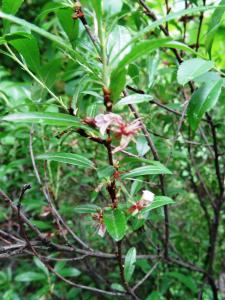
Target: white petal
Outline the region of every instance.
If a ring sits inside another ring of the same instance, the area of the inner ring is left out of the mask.
[[[106,228],[104,224],[100,224],[98,230],[98,235],[102,237],[104,237],[106,230]]]
[[[154,193],[150,192],[152,191],[144,190],[143,193],[141,200],[143,200],[149,202],[149,204],[153,202],[155,196]]]

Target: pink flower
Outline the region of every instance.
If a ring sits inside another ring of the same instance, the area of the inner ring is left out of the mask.
[[[123,121],[122,117],[116,114],[112,113],[104,114],[106,115],[101,114],[95,117],[96,126],[100,128],[100,130],[101,134],[105,134],[106,130],[110,127],[111,127],[111,131],[115,133],[117,137],[121,138],[120,139],[120,145],[114,149],[113,153],[115,153],[122,150],[126,148],[137,132],[141,129],[141,125],[139,120],[136,120],[130,123],[127,123]]]
[[[103,216],[103,212],[101,209],[101,211],[97,213],[92,215],[93,220],[96,222],[97,232],[99,236],[104,237],[106,231],[106,227],[104,223]]]
[[[138,201],[132,206],[128,209],[128,212],[133,215],[135,215],[148,206],[153,202],[155,195],[151,192],[147,190],[144,190],[141,199]]]
[[[123,123],[121,116],[118,115],[113,113],[110,113],[106,114],[101,114],[95,117],[96,126],[99,127],[100,131],[101,134],[104,135],[107,129],[113,124],[119,125],[119,124]]]

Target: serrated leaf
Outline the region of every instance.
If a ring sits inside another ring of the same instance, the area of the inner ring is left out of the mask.
[[[72,126],[82,128],[86,128],[86,126],[82,125],[79,119],[76,117],[70,115],[59,113],[55,113],[45,112],[41,113],[37,112],[31,112],[27,113],[19,113],[6,115],[6,116],[2,118],[2,121],[18,122],[31,123],[38,123],[46,125],[65,126]]]
[[[71,153],[67,153],[58,152],[54,153],[48,153],[40,155],[37,156],[36,159],[52,161],[60,162],[62,163],[69,164],[85,168],[94,168],[94,165],[90,160],[83,156]]]
[[[142,214],[146,214],[145,213],[155,209],[166,205],[172,204],[176,203],[170,198],[165,196],[155,196],[154,200],[148,207],[144,208],[141,212]]]
[[[83,205],[79,205],[74,208],[74,212],[79,214],[83,214],[96,213],[98,209],[99,210],[102,209],[98,206],[93,204],[85,204]]]
[[[221,89],[223,85],[223,81],[221,78],[220,80],[203,83],[201,87],[197,90],[196,90],[192,96],[192,97],[188,106],[187,114],[188,118],[188,121],[193,131],[196,131],[201,120],[205,112],[206,112],[215,106],[215,105],[218,100],[221,93]]]
[[[191,59],[184,62],[180,65],[178,70],[177,77],[178,83],[184,85],[190,81],[191,81],[205,73],[214,67],[214,63],[210,61],[208,61],[198,58],[193,58],[195,59]]]
[[[160,163],[159,162],[155,162],[154,165],[145,166],[134,169],[127,173],[121,176],[122,179],[127,179],[142,176],[147,175],[151,175],[168,174],[172,174],[171,171],[164,166]]]
[[[126,281],[129,282],[132,276],[135,269],[136,255],[136,249],[137,248],[133,247],[131,248],[130,248],[126,255],[125,260],[124,270],[125,276]]]
[[[116,103],[116,106],[122,106],[132,104],[137,104],[145,102],[149,102],[153,97],[151,95],[147,95],[136,94],[132,95],[131,95],[123,98],[123,99]]]
[[[106,229],[109,234],[115,241],[119,241],[124,237],[126,230],[126,218],[124,212],[118,209],[105,210],[103,215],[105,226],[106,224]]]

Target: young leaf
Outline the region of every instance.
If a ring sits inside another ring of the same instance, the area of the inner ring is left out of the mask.
[[[154,200],[151,205],[150,205],[141,211],[142,214],[143,212],[143,214],[152,210],[166,205],[172,204],[176,203],[170,198],[165,196],[155,196]]]
[[[46,125],[65,126],[72,126],[77,127],[86,128],[86,126],[82,125],[79,119],[73,116],[65,114],[59,113],[55,113],[45,112],[41,113],[37,112],[31,112],[27,113],[19,113],[7,115],[1,119],[4,121],[18,122],[31,123],[38,123]]]
[[[60,162],[62,163],[69,164],[85,168],[94,168],[94,164],[88,159],[83,156],[75,154],[69,153],[63,153],[60,152],[56,153],[48,153],[40,155],[39,155],[35,158],[38,159],[52,161]]]
[[[126,230],[126,218],[123,211],[122,211],[118,209],[109,209],[111,210],[106,210],[103,215],[105,226],[106,224],[106,229],[109,234],[115,241],[119,241],[124,237]]]
[[[126,281],[129,282],[132,276],[135,269],[136,255],[136,249],[137,248],[133,247],[131,248],[130,248],[126,255],[125,260],[124,270],[125,276]]]
[[[193,94],[189,104],[187,112],[188,120],[189,123],[194,132],[196,130],[205,112],[214,107],[219,98],[223,84],[223,80],[221,79],[217,81],[212,81],[207,83],[203,83],[201,87],[197,90]]]
[[[211,58],[211,52],[214,39],[216,32],[220,26],[222,22],[222,18],[224,14],[225,10],[225,7],[217,7],[211,17],[210,24],[209,22],[208,30],[206,38],[206,49],[208,53],[210,58]],[[219,4],[220,5],[225,5],[225,0],[221,0]]]
[[[180,65],[178,70],[177,77],[178,83],[184,85],[190,81],[193,80],[198,77],[205,73],[214,67],[214,63],[210,61],[207,61],[199,58],[195,58],[184,62]]]
[[[150,95],[145,95],[137,94],[133,94],[135,95],[131,95],[124,98],[118,102],[117,101],[116,106],[122,106],[132,104],[137,104],[145,102],[149,102],[153,97]]]
[[[172,174],[169,169],[168,169],[160,163],[159,162],[155,162],[154,165],[146,166],[141,167],[134,169],[131,171],[121,176],[122,179],[128,179],[141,176],[147,175],[151,175],[168,174]]]

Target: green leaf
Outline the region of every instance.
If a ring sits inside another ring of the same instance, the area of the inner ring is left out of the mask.
[[[78,269],[74,268],[64,268],[66,269],[61,269],[58,273],[64,277],[78,277],[81,273]]]
[[[222,22],[222,18],[224,14],[225,10],[225,8],[223,7],[217,7],[211,17],[210,24],[209,22],[208,30],[206,38],[206,46],[205,46],[210,58],[211,58],[211,53],[212,47],[216,32],[220,26]],[[225,0],[221,0],[219,4],[220,5],[225,5]]]
[[[150,204],[152,205],[150,205],[141,211],[142,214],[146,214],[145,213],[155,209],[166,205],[172,204],[176,203],[170,198],[165,196],[155,196],[154,201]]]
[[[109,14],[116,14],[120,12],[122,8],[123,4],[123,1],[121,0],[103,0],[103,5],[104,11],[105,11]]]
[[[58,18],[63,29],[67,35],[72,45],[73,45],[75,40],[77,39],[79,31],[79,22],[74,21],[72,18],[73,13],[73,9],[71,8],[65,8],[57,10],[57,14]]]
[[[147,142],[145,137],[143,136],[139,136],[136,141],[136,150],[137,148],[138,155],[143,157],[150,149],[150,148]]]
[[[109,34],[107,46],[110,59],[110,63],[112,61],[115,56],[116,58],[114,61],[114,65],[117,65],[119,61],[121,61],[124,57],[126,55],[130,52],[130,48],[132,47],[127,47],[126,49],[121,52],[119,56],[117,56],[117,53],[121,51],[124,47],[131,39],[131,35],[129,30],[125,27],[120,25],[116,25],[113,29],[113,31]]]
[[[118,209],[105,210],[103,215],[105,226],[106,224],[106,229],[109,234],[115,241],[119,241],[124,237],[126,230],[126,218],[124,212]]]
[[[95,213],[99,210],[102,209],[98,206],[93,204],[85,204],[83,205],[79,205],[74,208],[74,212],[80,214],[84,214]]]
[[[37,267],[41,270],[43,271],[46,276],[49,276],[49,271],[45,265],[44,266],[44,262],[43,264],[37,257],[34,257],[34,262]]]
[[[121,176],[122,179],[128,179],[141,176],[147,175],[151,175],[168,174],[172,174],[171,171],[164,166],[160,163],[159,162],[155,162],[154,164],[149,166],[145,166],[134,169],[131,171]]]
[[[122,59],[118,65],[114,70],[114,77],[116,77],[124,68],[126,66],[129,64],[134,62],[141,57],[145,55],[147,55],[158,48],[163,46],[171,39],[165,38],[161,39],[157,39],[148,41],[144,41],[134,45],[130,52]],[[114,62],[119,56],[117,55],[114,59]],[[124,48],[118,53],[122,53],[122,52]]]
[[[19,52],[19,53],[24,59],[28,67],[34,72],[39,74],[40,70],[41,63],[40,58],[40,54],[38,44],[36,39],[31,35],[30,34],[29,38],[27,34],[27,38],[23,38],[14,40],[9,43]]]
[[[24,1],[25,0],[2,0],[2,9],[5,13],[9,13],[10,14],[15,15]]]
[[[34,112],[31,112],[27,113],[19,113],[7,115],[1,119],[4,121],[18,122],[31,123],[38,123],[46,125],[65,126],[72,126],[82,128],[87,128],[87,127],[81,124],[80,120],[76,117],[70,115],[59,113],[49,113],[51,112],[45,113]]]
[[[193,58],[195,59],[191,59],[182,63],[179,67],[177,75],[178,83],[184,85],[190,81],[193,80],[198,77],[205,73],[214,67],[214,63],[210,61],[208,61],[198,58]]]
[[[223,85],[223,81],[221,78],[220,80],[203,83],[201,87],[197,90],[193,94],[189,104],[187,112],[188,120],[188,121],[190,125],[194,132],[197,129],[202,117],[203,117],[204,113],[214,107],[218,100],[221,93],[221,89]]]
[[[111,284],[111,289],[121,292],[125,292],[125,291],[124,287],[120,284],[116,283],[112,283],[114,284]]]
[[[193,292],[196,293],[197,293],[198,289],[196,284],[192,277],[187,275],[181,274],[183,273],[173,272],[170,272],[166,273],[166,276],[172,277],[176,279],[182,283]]]
[[[46,276],[42,273],[32,272],[28,272],[20,274],[15,277],[15,280],[19,282],[31,282],[46,280]]]
[[[83,156],[75,154],[69,153],[65,153],[58,152],[54,153],[48,153],[40,155],[39,155],[35,158],[38,159],[52,161],[60,162],[62,163],[69,164],[85,168],[94,168],[94,165],[90,160]]]
[[[29,33],[25,32],[13,32],[15,33],[11,33],[3,35],[0,39],[0,45],[5,43],[9,43],[15,40],[19,39],[23,39],[28,38],[28,40],[31,36]]]
[[[112,72],[110,82],[111,98],[113,101],[117,101],[121,96],[121,94],[125,87],[126,83],[126,78],[127,72],[126,68],[122,68],[118,73],[117,70]]]
[[[24,1],[25,0],[2,0],[2,8],[3,12],[10,14],[15,15]],[[9,31],[9,27],[10,23],[8,21],[4,20],[3,25],[4,23],[4,32],[8,32]]]
[[[110,177],[114,174],[115,170],[113,166],[104,166],[100,168],[98,168],[97,172],[98,176],[100,179]]]
[[[89,70],[94,73],[95,72],[93,68],[87,61],[85,57],[86,56],[83,56],[77,51],[72,48],[71,45],[62,39],[60,37],[50,33],[47,31],[35,25],[24,20],[11,15],[0,11],[0,18],[2,18],[10,21],[14,23],[22,26],[48,39],[53,42],[62,49],[66,50],[69,53],[73,56],[75,60],[79,61],[79,63],[80,63],[86,67],[86,70]]]
[[[151,95],[147,95],[136,94],[132,95],[131,95],[123,98],[123,99],[116,103],[116,106],[122,106],[132,104],[137,104],[145,102],[149,102],[153,97]]]
[[[130,248],[126,255],[125,260],[124,270],[125,276],[126,281],[129,282],[132,276],[135,269],[136,255],[136,249],[137,248],[133,247],[131,248]]]

